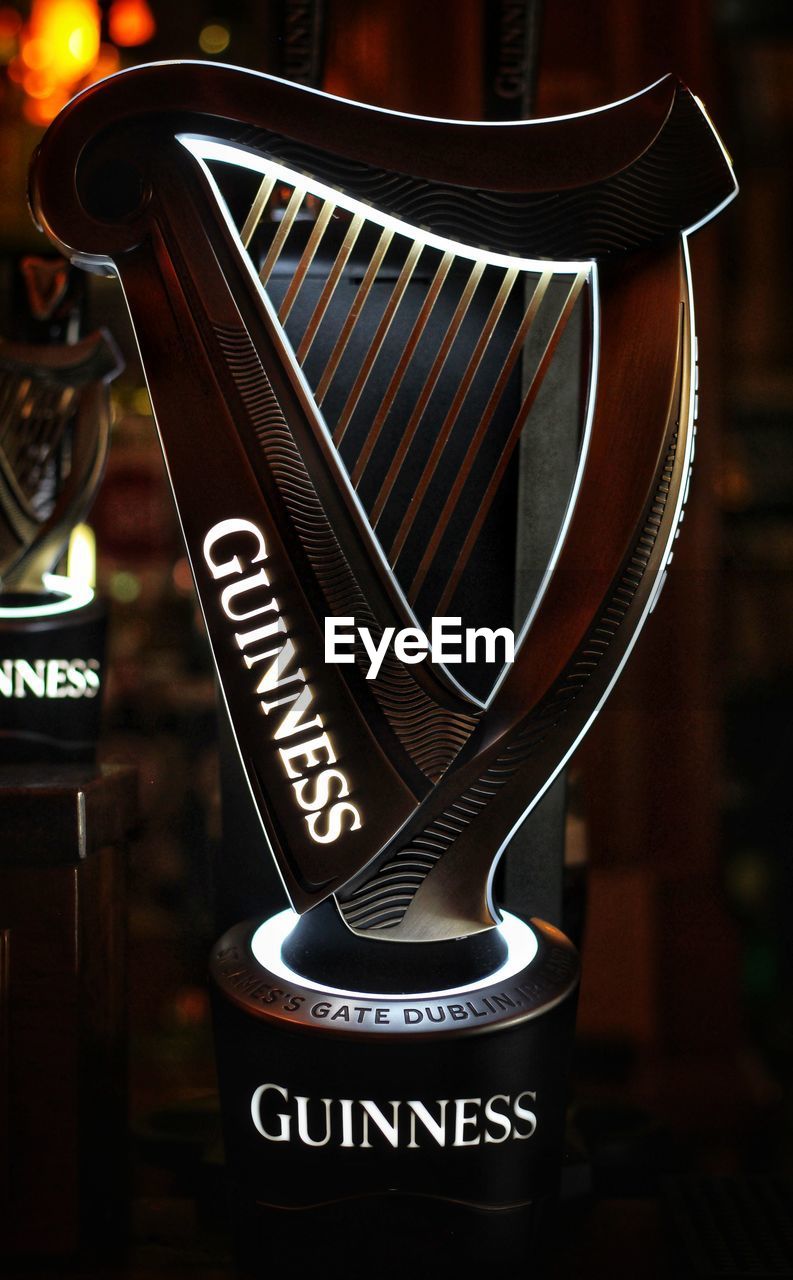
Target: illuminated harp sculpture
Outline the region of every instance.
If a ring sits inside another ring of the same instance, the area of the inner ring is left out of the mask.
[[[305,1222],[355,1224],[356,1240],[408,1222],[388,1243],[405,1259],[425,1230],[470,1262],[481,1247],[489,1260],[528,1241],[558,1164],[577,961],[569,942],[547,925],[500,918],[491,898],[492,870],[512,833],[569,757],[611,688],[663,584],[687,491],[694,446],[696,359],[686,237],[735,195],[730,163],[697,99],[671,76],[611,107],[564,119],[489,125],[423,119],[376,110],[229,67],[185,63],[134,69],[88,90],[60,114],[43,141],[32,175],[33,206],[42,227],[72,260],[119,274],[131,314],[225,700],[262,827],[296,912],[231,929],[214,951],[218,1052],[227,1152],[239,1215],[272,1255],[279,1208],[302,1209]],[[572,316],[586,336],[578,471],[542,589],[519,635],[514,659],[477,698],[439,662],[415,661],[422,640],[389,647],[375,676],[367,648],[442,616],[461,616],[503,576],[488,538],[518,444]],[[325,661],[326,620],[355,619],[346,662]],[[497,1207],[495,1233],[472,1228]]]

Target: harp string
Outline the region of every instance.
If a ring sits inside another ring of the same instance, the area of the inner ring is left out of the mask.
[[[275,176],[265,176],[262,180],[244,223],[240,233],[243,245],[247,249],[254,233],[263,216],[275,186]]]
[[[585,265],[572,277],[569,264],[562,269],[482,256],[429,243],[418,228],[370,219],[362,205],[347,207],[342,196],[313,193],[309,179],[289,183],[265,173],[244,220],[240,237],[255,259],[258,243],[262,283],[271,285],[278,262],[285,290],[277,312],[295,351],[346,468],[395,571],[398,565],[409,602],[442,614],[450,606],[505,477],[509,463],[573,309],[591,273]],[[527,391],[518,403],[514,387],[521,358],[535,365]],[[568,283],[562,302],[551,283],[562,275]],[[451,572],[431,575],[442,551]],[[546,332],[550,334],[538,359],[534,350]],[[472,518],[464,520],[463,500]]]
[[[364,224],[363,214],[355,214],[352,219],[338,254],[328,275],[326,282],[297,351],[297,359],[302,364],[307,357],[317,333],[320,324],[330,304],[334,293]]]
[[[397,562],[412,527],[415,516],[426,494],[454,425],[459,415],[510,293],[518,276],[517,268],[509,268],[506,273],[454,396],[450,407],[434,443],[416,488],[415,497],[405,514],[391,549],[390,555],[393,563]]]
[[[418,263],[422,250],[421,242],[414,241],[411,246],[373,337],[368,350],[339,417],[334,433],[334,442],[337,446],[341,443],[350,420],[359,400],[404,294]],[[360,473],[356,479],[357,462],[353,474],[353,483],[357,485]],[[363,448],[358,461],[363,457]],[[385,415],[389,411],[386,406]]]
[[[441,613],[450,603],[502,480],[510,459],[518,442],[527,418],[536,399],[549,365],[571,315],[586,278],[586,274],[582,272],[575,278],[524,398],[517,416],[469,529],[461,551],[455,563],[438,607]]]
[[[453,262],[453,254],[447,251],[443,256],[428,290],[423,304],[396,366],[352,473],[353,484],[358,485],[367,466],[409,367]],[[371,519],[376,523],[380,510],[376,501],[371,512]]]
[[[548,271],[544,273],[537,282],[523,318],[484,411],[470,442],[462,465],[458,471],[434,531],[409,590],[409,599],[414,602],[426,577],[427,572],[457,505],[499,402],[518,359],[523,351],[530,327],[533,323],[548,288],[552,273]],[[459,565],[453,572],[456,587],[465,565]],[[446,591],[443,598],[448,602],[453,594],[453,588]]]
[[[278,318],[282,325],[286,323],[297,296],[300,291],[335,210],[335,205],[330,201],[325,201],[314,224],[305,249],[297,266],[278,313]]]
[[[383,229],[374,252],[370,260],[351,306],[315,391],[316,402],[321,405],[347,346],[352,332],[362,312],[371,289],[393,237],[393,229]]]
[[[421,389],[391,464],[373,506],[371,516],[373,525],[376,529],[381,519],[385,505],[391,493],[452,348],[468,312],[472,300],[484,272],[484,263],[478,259],[472,268],[461,297],[439,347],[434,361]],[[389,558],[392,564],[402,548],[398,533],[390,552]]]
[[[260,280],[264,286],[269,279],[273,268],[280,255],[298,212],[306,196],[306,190],[296,187],[284,211],[271,245],[260,271]]]

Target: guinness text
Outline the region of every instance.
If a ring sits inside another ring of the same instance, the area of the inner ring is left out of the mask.
[[[315,706],[315,695],[299,663],[295,643],[288,634],[278,602],[271,589],[268,574],[261,565],[268,557],[264,536],[255,524],[245,519],[226,519],[212,526],[203,542],[203,558],[214,579],[225,584],[220,595],[220,608],[231,623],[246,624],[232,634],[243,664],[253,675],[253,692],[264,715],[274,721],[273,735],[281,765],[290,781],[296,804],[304,811],[307,828],[312,841],[325,845],[334,841],[346,830],[358,830],[362,824],[360,812],[347,798],[351,789],[344,770],[333,767],[338,759],[322,718]],[[230,554],[231,545],[246,548],[247,566],[243,566],[239,553]]]
[[[0,697],[20,699],[30,697],[40,699],[86,698],[91,699],[97,696],[100,686],[100,665],[98,659],[65,658],[36,659],[32,661],[20,658],[0,658]]]
[[[371,1148],[376,1145],[414,1149],[433,1144],[442,1147],[469,1147],[530,1139],[537,1130],[536,1091],[525,1090],[513,1097],[508,1094],[495,1094],[488,1098],[474,1097],[436,1100],[426,1103],[417,1099],[390,1101],[382,1104],[369,1099],[291,1097],[288,1089],[273,1082],[256,1087],[251,1100],[251,1119],[261,1137],[272,1143],[299,1143],[311,1147]]]

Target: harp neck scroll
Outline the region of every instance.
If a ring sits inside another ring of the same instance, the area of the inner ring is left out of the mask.
[[[527,257],[589,258],[644,243],[699,225],[736,193],[730,161],[699,101],[671,74],[635,95],[597,110],[544,120],[491,124],[425,119],[350,102],[257,73],[203,63],[179,62],[134,68],[82,92],[50,127],[35,159],[31,179],[31,203],[40,225],[71,254],[101,260],[132,246],[146,224],[142,216],[152,194],[148,166],[157,144],[183,132],[225,141],[251,153],[263,150],[316,178],[322,177],[395,216],[420,209],[422,225],[464,241],[471,226],[454,206],[468,194],[477,213],[477,242]],[[135,133],[147,139],[137,156],[133,154]],[[493,200],[489,211],[480,197]]]
[[[613,684],[657,593],[680,517],[693,441],[693,326],[685,238],[736,194],[729,158],[696,98],[670,75],[625,101],[575,116],[506,125],[427,120],[339,100],[268,77],[210,64],[178,63],[136,68],[89,89],[66,108],[46,133],[31,173],[31,203],[42,228],[77,263],[119,274],[129,305],[221,684],[262,825],[292,901],[302,911],[334,893],[350,928],[407,940],[456,936],[492,925],[491,868],[517,825],[572,751]],[[495,514],[509,501],[513,459],[526,423],[546,393],[548,370],[575,335],[582,345],[580,453],[568,507],[534,612],[521,632],[514,662],[487,690],[388,645],[397,633],[424,635],[434,615],[466,613],[473,578],[497,612]],[[327,662],[323,624],[327,618],[355,620],[358,635],[339,664]]]

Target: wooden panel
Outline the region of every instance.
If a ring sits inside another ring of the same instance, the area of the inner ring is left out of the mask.
[[[10,1083],[9,1079],[10,1021],[10,964],[11,930],[3,927],[0,931],[0,1219],[7,1208],[10,1190],[11,1163],[10,1142]]]
[[[0,822],[2,837],[0,864],[0,1252],[15,1255],[65,1257],[87,1241],[99,1246],[120,1238],[126,1131],[125,1058],[125,851],[122,839],[96,848],[95,838],[111,828],[126,836],[132,821],[135,774],[129,768],[108,777],[84,769],[71,785],[58,770],[30,770],[31,787],[24,788],[17,770],[0,773]]]
[[[12,1252],[64,1253],[76,1248],[79,1175],[78,1095],[80,1062],[78,1037],[79,961],[76,936],[77,868],[63,867],[20,872],[0,867],[0,900],[4,924],[13,936],[13,977],[8,990],[9,1161],[11,1177],[2,1237]]]
[[[582,979],[578,1017],[578,1034],[598,1040],[628,1041],[646,1048],[653,1048],[657,1034],[657,927],[655,917],[654,884],[650,877],[629,868],[592,870],[588,887],[588,904]]]

